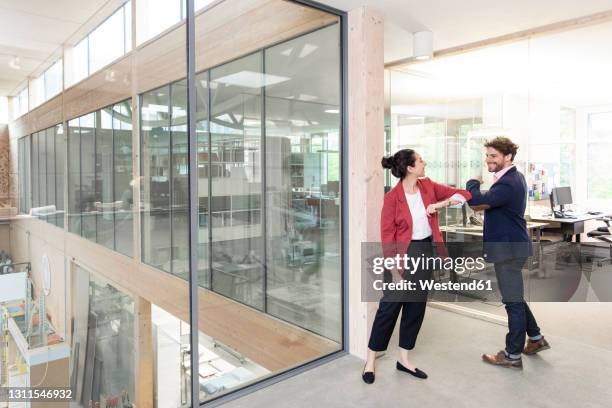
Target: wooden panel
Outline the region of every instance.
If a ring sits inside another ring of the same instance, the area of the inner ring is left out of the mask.
[[[186,77],[186,31],[185,24],[183,24],[152,42],[147,43],[142,47],[136,51],[134,69],[135,89],[138,94]]]
[[[47,387],[52,388],[66,388],[70,386],[69,381],[69,358],[63,358],[63,359],[52,361],[47,364],[46,363],[35,365],[30,368],[30,383],[33,389],[35,385],[39,386],[35,388],[43,388]],[[70,402],[46,402],[41,400],[30,404],[30,408],[70,408]]]
[[[73,86],[67,89],[64,93],[64,120],[66,121],[128,98],[131,96],[132,62],[133,54],[128,54],[116,62]]]
[[[154,404],[154,356],[152,331],[153,331],[151,311],[151,303],[140,297],[135,298],[135,345],[136,367],[135,377],[136,377],[135,403],[138,407],[147,408],[153,408]]]
[[[349,104],[348,129],[350,136],[348,163],[363,163],[363,166],[353,166],[348,182],[348,189],[351,193],[348,211],[352,221],[348,224],[349,248],[347,271],[361,271],[361,242],[380,242],[379,228],[384,189],[383,171],[380,161],[384,153],[384,60],[383,52],[384,32],[382,15],[372,9],[363,7],[349,12],[348,85],[348,98]],[[349,275],[350,352],[362,358],[366,356],[368,336],[376,305],[361,302],[361,277],[359,273]]]
[[[272,371],[285,370],[339,349],[338,344],[203,288],[199,288],[199,328],[206,334],[235,349],[248,358]],[[52,246],[58,250],[65,242],[65,256],[70,260],[104,278],[121,290],[135,297],[141,297],[165,310],[185,322],[189,322],[188,283],[184,280],[146,265],[61,229],[48,225],[43,221],[35,219],[26,219],[14,222],[14,231],[25,236],[29,230],[31,242],[44,239],[38,235],[43,233],[47,254]],[[41,244],[33,244],[30,253],[31,259],[39,259],[41,255]]]
[[[60,94],[17,119],[11,126],[11,138],[18,138],[47,128],[53,126],[62,122],[62,104],[63,94]]]
[[[209,11],[196,17],[196,70],[200,71],[220,64],[224,62],[255,51],[259,49],[294,37],[302,33],[308,32],[337,22],[338,18],[320,11],[285,1],[273,0],[249,0],[239,2],[241,7],[237,8],[237,2],[223,2]]]

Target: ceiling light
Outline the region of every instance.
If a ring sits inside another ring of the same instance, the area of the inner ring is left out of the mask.
[[[421,31],[413,33],[413,54],[415,59],[420,60],[425,60],[433,58],[433,33],[430,31]]]
[[[250,88],[260,88],[264,86],[268,86],[283,82],[290,80],[290,77],[279,76],[246,70],[245,70],[216,79],[215,82],[222,83],[228,85],[238,86]]]
[[[14,69],[16,70],[20,70],[21,68],[20,61],[19,57],[15,56],[9,62],[9,66]]]
[[[339,110],[337,109],[327,109],[323,112],[327,113],[332,114],[339,114]]]
[[[300,53],[299,58],[303,58],[307,56],[313,52],[318,49],[318,46],[310,44],[305,44],[302,49]]]

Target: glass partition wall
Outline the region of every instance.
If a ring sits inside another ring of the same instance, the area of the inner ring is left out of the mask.
[[[54,225],[64,228],[64,188],[65,144],[66,138],[63,125],[59,124],[20,139],[18,145],[19,174],[23,175],[19,180],[19,206],[20,212],[27,213],[34,207],[33,215]]]
[[[65,230],[84,239],[69,238],[71,252],[84,248],[93,256],[92,243],[132,258],[118,257],[102,249],[100,265],[86,258],[81,266],[78,255],[70,254],[69,280],[72,299],[70,322],[71,378],[82,406],[124,398],[140,391],[141,405],[177,407],[191,406],[193,359],[198,363],[197,398],[204,403],[246,386],[337,352],[343,348],[341,244],[341,121],[342,101],[341,26],[339,17],[280,0],[246,5],[261,13],[259,6],[286,12],[306,21],[307,30],[274,26],[258,47],[248,39],[242,53],[233,50],[227,55],[209,49],[208,29],[221,30],[221,26],[207,25],[208,8],[196,15],[196,48],[195,99],[195,136],[197,143],[197,237],[189,241],[189,137],[185,24],[177,24],[158,34],[147,19],[165,7],[149,1],[151,14],[136,5],[135,28],[157,36],[144,42],[132,39],[119,63],[90,64],[91,33],[83,39],[73,39],[76,46],[68,60],[89,55],[83,62],[87,67],[70,86],[87,88],[87,110],[68,98],[61,101],[70,106],[66,124],[27,136],[19,141],[20,211],[54,204],[59,212],[66,208]],[[197,296],[194,303],[190,286],[190,245],[197,245]],[[217,2],[210,10],[236,13],[236,1]],[[119,9],[128,30],[129,1]],[[197,323],[188,313],[193,304],[199,305]],[[93,104],[99,90],[104,103]],[[97,75],[92,89],[88,74]],[[192,342],[199,351],[192,359]],[[94,70],[105,64],[103,74]]]
[[[498,135],[509,137],[520,147],[514,162],[525,177],[528,189],[528,206],[525,216],[536,219],[551,212],[550,195],[554,187],[571,187],[573,203],[569,206],[577,212],[604,211],[612,208],[610,176],[606,170],[612,130],[612,100],[607,72],[612,68],[612,61],[600,58],[612,37],[612,24],[608,22],[496,45],[407,65],[388,70],[388,101],[386,123],[390,124],[386,140],[391,154],[402,148],[413,148],[421,153],[427,163],[426,174],[435,181],[464,188],[467,180],[480,175],[484,180],[483,190],[487,190],[492,182],[492,176],[485,168],[483,142]],[[478,229],[483,222],[482,213],[469,210],[464,218],[461,208],[450,208],[442,213],[441,224],[446,241],[483,240],[475,231],[466,231],[463,227]],[[542,240],[542,249],[525,268],[526,288],[534,288],[546,274],[541,268],[546,262],[554,264],[545,251],[545,245],[561,240],[562,236],[547,229],[540,238],[536,225],[529,226],[534,241]],[[469,306],[495,313],[503,313],[494,296],[485,300],[492,305],[472,301]],[[585,233],[603,224],[593,221],[585,225]],[[465,300],[474,300],[474,294],[463,293]],[[388,187],[397,181],[390,175]],[[488,277],[495,281],[495,276],[490,270]]]
[[[261,313],[281,319],[280,336],[299,327],[313,334],[323,348],[307,359],[294,359],[296,365],[340,349],[342,344],[340,242],[340,56],[340,24],[332,25],[198,73],[196,77],[196,133],[198,144],[198,285]],[[187,281],[189,272],[188,225],[187,97],[185,80],[179,80],[140,94],[142,261]],[[224,343],[224,338],[202,329],[199,335],[202,347],[211,346],[227,362],[233,359],[224,350],[233,350],[242,362],[226,363],[226,369],[220,370],[201,357],[200,373],[211,372],[210,378],[201,380],[201,401],[213,398],[241,385],[278,372],[266,359],[239,343]],[[220,303],[213,309],[201,308],[203,326],[219,324],[216,320],[233,309],[232,303]],[[273,320],[251,321],[253,330],[269,330]]]
[[[70,159],[68,163],[68,230],[72,232],[115,251],[131,256],[133,252],[132,141],[132,117],[131,98],[92,113],[68,121],[68,153]]]

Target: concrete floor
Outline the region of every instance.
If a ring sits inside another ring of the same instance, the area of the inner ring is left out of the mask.
[[[231,408],[284,407],[391,407],[395,406],[448,407],[605,407],[612,407],[612,351],[575,340],[578,336],[569,338],[560,334],[547,334],[545,320],[539,322],[552,346],[551,350],[544,351],[540,355],[523,357],[524,371],[518,371],[490,366],[482,362],[480,357],[483,352],[496,352],[502,348],[506,327],[438,309],[428,308],[417,346],[411,355],[415,364],[429,374],[429,380],[419,380],[395,370],[397,335],[396,330],[388,353],[378,360],[376,382],[372,385],[365,385],[361,379],[363,361],[353,356],[344,356],[332,362],[223,405]],[[612,328],[610,321],[600,320],[599,327],[610,335]]]

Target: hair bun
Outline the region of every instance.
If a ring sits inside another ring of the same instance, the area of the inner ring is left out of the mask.
[[[381,161],[382,167],[386,169],[390,169],[393,168],[395,163],[394,156],[389,156],[391,157],[383,157]]]

